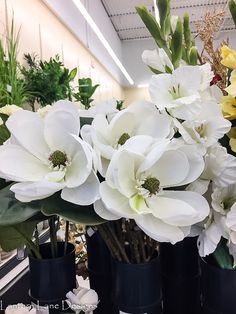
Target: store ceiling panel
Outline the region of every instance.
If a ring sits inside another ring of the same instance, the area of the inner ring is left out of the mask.
[[[141,4],[147,6],[150,12],[154,14],[154,4],[153,0],[106,0],[101,0],[106,10],[108,15],[112,22],[117,33],[121,40],[130,40],[146,38],[150,38],[150,34],[146,29],[143,23],[139,17],[136,12],[135,7],[136,6]],[[186,12],[188,12],[190,16],[192,27],[193,32],[195,32],[195,22],[202,19],[201,18],[205,15],[207,11],[212,10],[216,10],[225,9],[226,11],[225,17],[222,26],[221,31],[229,31],[235,29],[235,27],[227,6],[228,0],[171,0],[172,11],[172,15],[176,15],[181,16]]]

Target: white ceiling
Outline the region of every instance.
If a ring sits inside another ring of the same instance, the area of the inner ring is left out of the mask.
[[[150,38],[150,35],[140,18],[136,13],[135,6],[139,5],[143,5],[147,6],[150,12],[154,14],[154,4],[153,0],[101,0],[108,15],[120,39],[124,41],[137,39]],[[172,0],[171,3],[172,11],[172,15],[176,15],[181,16],[186,12],[188,12],[190,16],[192,27],[193,32],[195,32],[195,22],[201,19],[205,14],[209,10],[224,9],[225,7],[226,11],[224,22],[221,31],[229,31],[235,29],[235,27],[228,8],[228,0]]]

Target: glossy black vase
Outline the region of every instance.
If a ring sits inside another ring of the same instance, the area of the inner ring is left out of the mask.
[[[89,278],[90,282],[90,287],[96,291],[98,295],[99,299],[99,303],[97,309],[92,313],[97,314],[118,314],[118,311],[116,310],[112,300],[112,276],[111,259],[111,255],[105,243],[98,232],[92,232],[92,235],[87,229],[86,240],[87,245],[88,265]],[[88,232],[90,235],[89,237]]]
[[[210,258],[201,260],[202,280],[203,311],[203,314],[232,314],[236,313],[236,270],[223,269],[213,264]]]
[[[58,242],[58,256],[60,257],[54,258],[51,257],[51,247],[50,243],[45,243],[40,246],[40,252],[43,258],[41,259],[37,259],[33,257],[29,257],[30,290],[29,294],[31,299],[35,304],[46,305],[55,305],[60,307],[58,308],[63,308],[63,303],[66,298],[66,294],[70,291],[72,291],[76,286],[75,253],[75,249],[73,244],[68,243],[67,248],[67,252],[64,257],[64,242]]]
[[[197,237],[192,238],[187,238],[180,242],[174,245],[167,243],[160,243],[160,257],[161,269],[162,285],[163,307],[163,314],[197,314],[201,313],[200,282],[200,270],[197,243]]]
[[[144,313],[149,314],[162,314],[161,303],[161,286],[160,267],[159,256],[149,262],[137,264],[132,264],[124,263],[113,260],[113,287],[114,301],[120,311],[132,314],[140,314]]]

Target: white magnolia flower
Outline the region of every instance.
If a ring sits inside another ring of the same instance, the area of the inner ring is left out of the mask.
[[[37,112],[42,118],[45,118],[47,114],[48,114],[52,107],[51,105],[47,105],[43,107],[38,109]]]
[[[176,119],[173,120],[179,132],[182,136],[186,143],[196,145],[205,152],[205,148],[209,147],[218,142],[218,140],[224,136],[229,131],[231,127],[231,123],[223,117],[220,107],[215,102],[202,103],[202,109],[199,115],[193,120],[185,121],[181,123]]]
[[[205,166],[204,170],[199,179],[192,183],[187,187],[187,190],[192,191],[199,192],[197,193],[203,194],[207,191],[209,184],[212,180],[214,186],[223,187],[236,183],[236,158],[233,156],[227,153],[227,150],[219,144],[216,144],[208,148],[206,155],[204,157],[205,162]]]
[[[169,148],[169,140],[162,139],[156,140],[149,136],[135,136],[127,141],[127,145],[114,154],[106,174],[106,181],[102,182],[100,186],[100,191],[102,203],[98,201],[95,205],[95,211],[102,217],[109,220],[123,218],[134,219],[139,227],[149,236],[158,241],[175,243],[182,240],[189,234],[191,225],[204,220],[209,213],[209,207],[207,201],[201,195],[191,192],[181,191],[165,190],[165,188],[181,186],[193,181],[198,178],[204,168],[204,164],[202,156],[184,149],[182,150]]]
[[[93,170],[92,155],[90,146],[78,137],[80,129],[80,123],[78,111],[72,103],[65,101],[60,101],[53,105],[47,116],[43,120],[38,114],[26,110],[18,111],[9,118],[6,124],[12,135],[14,141],[0,147],[0,172],[4,178],[10,180],[18,182],[11,187],[17,199],[24,202],[40,199],[50,196],[56,192],[62,190],[61,196],[64,200],[81,205],[85,205],[92,204],[98,197],[99,182]]]
[[[79,111],[80,117],[93,118],[98,114],[103,114],[107,116],[108,121],[110,121],[119,111],[117,108],[117,103],[115,99],[110,99],[112,100],[95,103],[88,109],[86,110],[82,104],[79,105]]]
[[[195,118],[195,116],[199,114],[201,110],[201,94],[208,85],[209,79],[208,75],[206,75],[206,69],[201,66],[183,66],[178,68],[171,74],[164,74],[154,75],[152,78],[149,89],[151,98],[152,100],[160,110],[166,109],[171,116],[184,120],[190,120]]]
[[[10,116],[14,113],[20,110],[24,110],[20,107],[15,105],[6,105],[0,108],[0,113],[5,115]]]
[[[36,314],[36,309],[33,308],[20,303],[13,305],[9,305],[5,310],[5,314]]]
[[[159,49],[149,50],[145,50],[142,55],[142,59],[145,64],[158,71],[163,73],[168,72],[175,70],[171,61],[163,48],[161,48]],[[167,70],[168,67],[168,71]]]
[[[123,146],[128,139],[136,135],[149,135],[155,138],[167,138],[171,132],[171,124],[172,122],[168,115],[160,114],[157,109],[152,103],[142,101],[133,104],[121,111],[112,119],[110,123],[107,120],[105,115],[99,114],[95,116],[91,126],[85,125],[81,130],[82,138],[92,145],[97,154],[100,158],[101,164],[99,168],[99,172],[104,175],[110,160],[119,147]]]

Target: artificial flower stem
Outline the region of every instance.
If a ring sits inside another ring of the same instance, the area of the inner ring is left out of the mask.
[[[110,233],[112,238],[113,238],[120,252],[122,257],[125,262],[130,263],[130,262],[126,253],[124,249],[121,245],[115,234],[113,230],[109,224],[108,222],[107,226],[106,226]]]
[[[56,232],[55,217],[53,217],[49,219],[50,234],[51,250],[52,258],[56,258],[57,256],[57,241]]]
[[[116,259],[121,262],[122,260],[122,259],[119,252],[114,245],[108,233],[107,232],[106,227],[105,229],[103,224],[98,226],[97,227],[97,228],[100,234],[110,251],[112,256]]]
[[[65,236],[64,251],[64,256],[66,256],[67,252],[68,241],[69,233],[69,221],[66,221],[65,230]]]
[[[40,248],[39,247],[39,236],[38,227],[36,224],[35,233],[35,242],[38,252]]]

